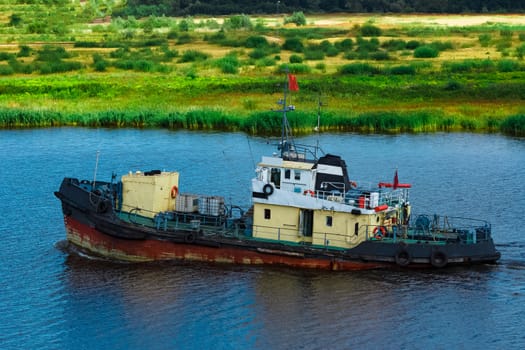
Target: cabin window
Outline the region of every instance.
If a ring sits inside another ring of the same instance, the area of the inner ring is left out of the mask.
[[[290,169],[286,169],[285,172],[285,179],[290,179],[291,177],[291,171]]]
[[[300,180],[301,178],[301,172],[296,170],[295,172],[294,170],[294,176],[295,180]]]
[[[280,188],[281,173],[281,169],[276,168],[272,168],[271,171],[271,182],[273,182],[274,183],[276,188]]]
[[[355,224],[355,230],[354,234],[357,236],[358,236],[359,230],[359,224],[357,221]]]
[[[333,220],[332,216],[326,216],[326,226],[332,227],[333,221]]]
[[[267,220],[271,219],[271,210],[269,209],[264,209],[264,219],[268,219]]]

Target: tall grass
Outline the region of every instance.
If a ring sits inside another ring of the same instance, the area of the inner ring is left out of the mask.
[[[61,126],[112,127],[116,128],[123,127],[158,128],[200,130],[241,131],[256,135],[279,135],[281,128],[281,114],[276,112],[253,112],[246,116],[236,115],[217,109],[203,108],[201,109],[191,109],[184,112],[173,112],[149,110],[112,110],[79,114],[43,110],[31,111],[16,109],[0,109],[0,128],[11,128]],[[349,131],[367,133],[384,133],[458,131],[493,132],[497,131],[516,136],[525,136],[525,114],[515,115],[501,120],[490,117],[472,117],[448,115],[439,110],[424,110],[411,112],[369,112],[351,115],[329,112],[322,115],[320,127],[322,131]],[[293,131],[300,134],[312,133],[317,122],[316,113],[298,112],[288,113],[288,118]]]

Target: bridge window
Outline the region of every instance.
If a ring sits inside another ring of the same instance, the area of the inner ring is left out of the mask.
[[[295,172],[294,170],[294,176],[295,180],[300,180],[301,178],[301,172],[296,170]]]
[[[268,220],[271,219],[271,210],[269,209],[264,209],[264,218]]]
[[[326,216],[326,226],[332,227],[333,221],[333,220],[332,216]]]
[[[285,172],[285,179],[290,179],[291,177],[291,171],[290,169],[286,169]]]

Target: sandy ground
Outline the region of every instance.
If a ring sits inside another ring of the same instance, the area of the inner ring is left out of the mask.
[[[360,24],[370,21],[378,25],[385,25],[389,26],[402,25],[443,26],[472,26],[486,24],[494,24],[525,25],[525,15],[512,14],[508,15],[493,14],[489,15],[430,15],[426,14],[416,15],[385,15],[363,14],[358,15],[354,14],[336,14],[332,15],[326,15],[307,17],[308,22],[314,25],[321,26],[340,26]]]

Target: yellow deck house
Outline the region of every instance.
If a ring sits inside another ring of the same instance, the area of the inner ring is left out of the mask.
[[[179,172],[135,172],[122,176],[122,210],[129,212],[135,209],[140,209],[137,214],[147,217],[151,217],[160,212],[175,210],[175,199],[178,193]]]

